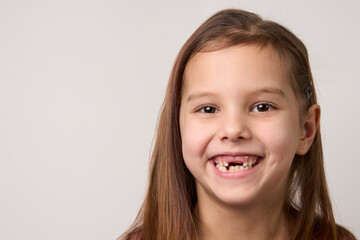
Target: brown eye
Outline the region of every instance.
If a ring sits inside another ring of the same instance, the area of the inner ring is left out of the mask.
[[[269,110],[270,106],[269,108],[269,105],[263,104],[261,104],[257,106],[257,110],[260,112],[264,112]]]
[[[274,109],[274,107],[269,104],[263,103],[259,103],[261,104],[257,104],[252,110],[252,111],[257,112],[267,112],[271,110],[272,109]]]
[[[217,111],[217,109],[215,107],[211,106],[204,106],[200,108],[199,111],[205,113],[209,114],[214,113],[218,112]]]

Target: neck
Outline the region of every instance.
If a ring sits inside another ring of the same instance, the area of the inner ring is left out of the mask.
[[[218,240],[222,239],[237,240],[288,240],[289,238],[289,232],[286,219],[282,210],[283,209],[273,209],[269,206],[251,206],[243,207],[225,206],[213,201],[207,201],[205,202],[199,202],[195,210],[195,214],[199,221],[199,228],[202,238],[208,240]]]

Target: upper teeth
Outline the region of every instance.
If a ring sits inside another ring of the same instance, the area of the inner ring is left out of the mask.
[[[240,156],[236,156],[235,159],[235,161],[230,162],[231,163],[235,163],[236,165],[229,166],[229,163],[229,162],[223,161],[222,161],[219,159],[214,159],[215,165],[219,170],[223,172],[230,171],[230,172],[237,171],[245,170],[250,169],[256,165],[258,161],[257,158],[258,157]],[[239,162],[241,158],[245,159],[248,161],[240,162]]]

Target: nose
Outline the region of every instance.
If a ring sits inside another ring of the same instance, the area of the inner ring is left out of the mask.
[[[251,134],[250,130],[248,126],[248,120],[245,115],[246,114],[238,113],[231,113],[224,115],[221,124],[219,133],[220,135],[220,139],[223,141],[227,141],[236,142],[242,139],[249,139],[251,138]]]

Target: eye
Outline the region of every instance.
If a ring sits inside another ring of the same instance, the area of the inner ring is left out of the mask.
[[[203,106],[197,109],[196,112],[200,112],[208,114],[210,114],[218,112],[218,108],[217,110],[216,107],[207,105],[205,106]]]
[[[253,112],[267,112],[271,110],[275,109],[275,107],[267,103],[258,103],[260,104],[256,104],[252,109]]]

